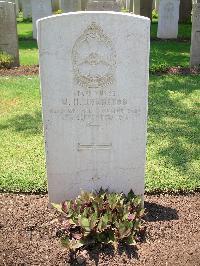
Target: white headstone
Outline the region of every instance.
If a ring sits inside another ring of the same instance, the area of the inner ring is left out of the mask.
[[[33,38],[35,38],[36,40],[37,36],[36,21],[41,18],[45,17],[50,16],[52,15],[52,11],[51,0],[31,0],[32,11],[32,15],[33,31]]]
[[[60,7],[61,9],[64,13],[69,12],[73,12],[80,11],[81,9],[81,0],[60,0]]]
[[[43,113],[45,136],[49,198],[51,202],[58,202],[73,198],[79,194],[81,188],[85,191],[93,191],[102,188],[126,193],[133,189],[136,194],[143,195],[144,189],[145,156],[146,142],[147,102],[150,23],[149,19],[129,14],[113,12],[77,12],[43,19],[38,22],[38,36]]]
[[[31,0],[22,0],[22,4],[23,16],[24,19],[31,18],[32,16],[31,4]]]
[[[19,57],[18,42],[17,29],[15,11],[15,6],[12,2],[0,1],[0,50],[9,54],[13,56],[14,60],[13,66],[18,66],[19,64]]]
[[[179,9],[180,1],[181,0],[160,0],[159,10],[159,14],[158,27],[157,37],[163,39],[170,39],[177,38],[178,32]]]
[[[190,65],[193,66],[199,66],[200,64],[200,3],[193,5],[193,9],[192,24],[192,35],[191,46],[190,61]]]
[[[113,0],[89,0],[87,6],[87,11],[117,11],[119,12],[121,8],[120,3],[119,1]]]

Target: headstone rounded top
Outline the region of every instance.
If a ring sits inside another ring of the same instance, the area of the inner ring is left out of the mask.
[[[76,12],[72,12],[64,13],[61,14],[48,16],[38,19],[38,22],[50,19],[57,19],[57,20],[61,19],[66,16],[77,16],[81,15],[83,16],[87,16],[87,14],[109,14],[113,16],[118,16],[128,17],[133,19],[137,19],[149,21],[150,23],[150,19],[147,17],[134,14],[122,12],[108,11],[80,11]]]

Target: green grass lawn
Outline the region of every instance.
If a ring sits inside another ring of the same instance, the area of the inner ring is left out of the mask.
[[[39,87],[39,82],[38,77],[28,77],[8,78],[2,77],[0,80],[0,163],[0,189],[11,191],[39,191],[46,190],[46,182],[45,175],[43,141],[42,132],[41,111]]]
[[[175,191],[180,189],[184,189],[189,191],[200,187],[200,181],[198,171],[198,162],[199,156],[198,152],[199,136],[199,131],[198,105],[200,98],[200,77],[196,76],[177,76],[170,75],[166,76],[150,76],[149,103],[148,138],[147,151],[146,191],[164,190],[168,190]],[[46,191],[46,186],[44,149],[42,129],[41,107],[40,98],[39,81],[38,77],[22,77],[1,77],[0,80],[0,149],[0,189],[6,191]]]

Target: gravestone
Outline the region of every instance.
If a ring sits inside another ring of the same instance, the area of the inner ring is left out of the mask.
[[[159,14],[158,27],[157,37],[163,39],[170,39],[177,38],[178,32],[179,9],[180,0],[160,0],[159,10]]]
[[[97,0],[89,0],[87,5],[87,9],[85,10],[90,11],[117,11],[119,12],[121,10],[120,3],[119,1],[113,0],[105,0],[101,1]]]
[[[192,34],[191,43],[190,60],[190,65],[193,66],[200,66],[200,3],[196,3],[198,4],[193,5],[193,9],[192,24]]]
[[[150,29],[150,22],[148,18],[144,18],[129,14],[114,12],[85,12],[70,13],[43,19],[38,22],[38,37],[43,114],[45,135],[48,183],[49,198],[51,202],[58,202],[76,197],[80,193],[80,189],[87,191],[93,191],[102,188],[114,191],[127,193],[132,188],[136,194],[143,195],[144,191],[144,178],[146,139],[147,107],[148,73]]]
[[[0,1],[0,50],[9,54],[13,57],[14,61],[14,62],[12,66],[19,66],[19,58],[18,39],[17,32],[16,15],[15,6],[12,2]]]
[[[31,2],[31,0],[22,0],[22,4],[23,16],[24,19],[27,19],[32,17]]]
[[[60,7],[61,9],[64,13],[69,12],[73,12],[80,11],[81,9],[81,0],[60,0]]]
[[[15,9],[16,15],[18,18],[19,12],[19,5],[18,0],[5,0],[8,2],[13,2],[11,3],[15,4]]]
[[[41,18],[45,17],[50,16],[52,15],[52,11],[51,0],[31,0],[32,14],[33,33],[33,38],[35,39],[37,38],[37,34],[36,21]]]

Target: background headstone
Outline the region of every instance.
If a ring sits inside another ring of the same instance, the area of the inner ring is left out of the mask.
[[[158,28],[157,37],[163,39],[170,39],[177,38],[178,32],[179,9],[180,0],[160,0],[159,13]]]
[[[0,1],[0,50],[5,52],[13,56],[14,60],[13,66],[19,66],[19,59],[18,38],[17,34],[16,15],[15,6],[16,5],[11,2]]]
[[[45,17],[50,16],[52,15],[52,11],[51,0],[31,0],[32,14],[33,32],[33,38],[35,38],[36,40],[37,36],[36,21],[41,18]]]
[[[102,187],[114,191],[128,193],[132,187],[136,194],[143,195],[144,191],[144,181],[146,138],[147,106],[149,48],[150,30],[150,22],[148,18],[143,18],[129,14],[108,12],[85,12],[81,13],[67,14],[43,19],[38,22],[38,39],[40,63],[40,70],[46,150],[49,200],[54,203],[73,198],[79,194],[81,189],[88,191],[98,190]]]
[[[89,0],[87,6],[87,11],[118,11],[118,13],[121,9],[120,2],[116,0],[105,0],[101,1],[97,0]]]
[[[31,0],[22,0],[22,5],[23,17],[24,19],[31,18],[32,16],[31,4]]]
[[[192,35],[191,44],[190,61],[190,65],[193,66],[200,66],[200,3],[193,5],[193,9],[192,24]]]
[[[191,18],[192,6],[192,0],[180,0],[179,16],[179,23],[184,23],[191,22]]]
[[[11,2],[15,4],[15,9],[16,15],[18,18],[19,12],[19,5],[18,0],[6,0],[7,2]]]
[[[61,10],[65,13],[68,12],[72,12],[81,11],[81,0],[60,0],[60,6]]]

